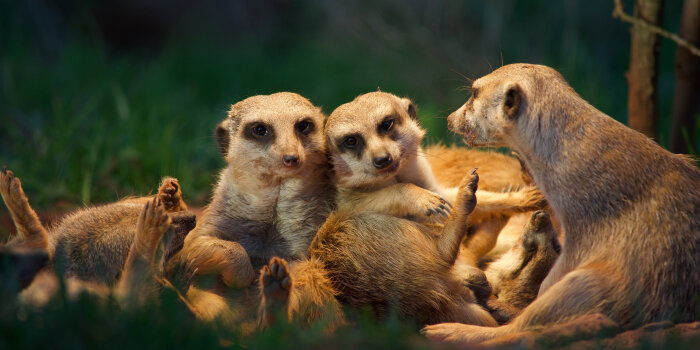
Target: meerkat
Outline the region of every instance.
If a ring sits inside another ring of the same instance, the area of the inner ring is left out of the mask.
[[[192,288],[187,296],[211,318],[227,314],[231,302],[221,293],[222,289],[257,288],[252,283],[258,276],[259,270],[269,264],[271,258],[278,257],[290,261],[290,272],[296,281],[292,296],[294,300],[316,294],[304,292],[306,288],[314,289],[317,283],[326,283],[324,276],[306,272],[315,270],[309,268],[310,261],[302,261],[316,232],[330,213],[333,202],[333,190],[323,131],[326,116],[307,99],[295,93],[283,92],[250,97],[231,106],[227,118],[216,127],[215,134],[219,148],[228,164],[220,174],[212,199],[192,232],[187,236],[181,255],[186,256],[198,269],[197,276],[217,276],[224,286]],[[337,303],[331,293],[322,298],[332,304]]]
[[[476,192],[478,177],[474,171],[461,185],[453,209],[446,222],[438,227],[379,211],[339,210],[331,215],[318,232],[309,249],[309,256],[322,262],[342,303],[360,309],[368,306],[379,319],[394,311],[401,317],[421,325],[437,320],[462,320],[467,323],[489,326],[497,325],[488,312],[478,305],[471,291],[465,287],[460,277],[454,274],[453,266],[462,240],[467,232],[466,219],[477,204]],[[407,196],[404,201],[414,200]]]
[[[418,120],[416,106],[408,99],[377,91],[358,96],[354,101],[340,106],[330,115],[325,127],[334,170],[334,177],[337,189],[336,204],[340,212],[354,207],[360,210],[379,211],[413,219],[426,220],[439,223],[449,212],[449,203],[455,200],[456,187],[442,186],[434,177],[428,158],[440,158],[440,150],[449,158],[447,150],[432,148],[435,152],[427,156],[420,144],[425,133]],[[481,258],[495,246],[499,235],[511,215],[541,208],[545,202],[537,187],[523,186],[519,191],[503,193],[499,192],[479,191],[477,207],[469,218],[469,224],[474,233],[461,249],[456,268],[468,276]],[[520,179],[513,170],[514,182]],[[513,228],[518,233],[522,231],[522,226]],[[489,170],[489,174],[497,171]]]
[[[70,267],[61,273],[65,278],[68,297],[74,297],[84,291],[105,299],[111,294],[115,295],[124,308],[142,304],[154,298],[159,288],[164,282],[158,280],[156,250],[172,222],[168,212],[177,209],[187,208],[181,200],[176,178],[165,178],[158,195],[151,198],[139,198],[138,202],[145,203],[137,215],[132,238],[117,283],[109,283],[108,279],[99,279],[92,276],[82,279]],[[0,249],[0,257],[2,261],[0,272],[5,282],[11,282],[16,277],[6,276],[7,272],[14,273],[20,281],[18,290],[21,302],[37,306],[45,305],[58,291],[60,287],[58,276],[53,270],[57,267],[50,262],[50,256],[56,256],[50,245],[56,233],[67,234],[70,226],[60,223],[53,229],[47,230],[42,226],[22,189],[20,179],[14,176],[13,172],[3,168],[0,172],[0,192],[16,224],[17,235]],[[80,210],[71,216],[82,217],[87,232],[99,232],[107,229],[90,220],[99,207]],[[170,241],[161,245],[167,246],[180,232],[170,234]],[[95,260],[101,258],[91,255],[84,258]],[[124,230],[124,226],[117,226],[116,229]],[[163,255],[169,254],[166,247]]]
[[[697,321],[700,308],[700,276],[697,272],[700,253],[700,169],[687,157],[670,153],[639,133],[630,129],[596,109],[581,98],[558,72],[548,67],[528,64],[512,64],[500,68],[474,82],[471,99],[447,118],[451,131],[462,134],[468,143],[479,146],[492,145],[508,146],[519,153],[528,167],[534,181],[543,192],[565,232],[566,240],[561,255],[541,285],[537,299],[508,324],[497,328],[485,328],[453,323],[438,324],[424,328],[429,338],[458,342],[479,342],[511,332],[545,326],[591,313],[602,313],[628,329],[648,322],[669,319],[680,322]]]
[[[346,210],[350,207],[366,210],[387,211],[398,216],[424,217],[446,216],[450,208],[443,201],[451,202],[455,200],[457,188],[445,188],[438,183],[433,174],[429,163],[420,144],[426,131],[418,123],[415,105],[408,99],[378,91],[358,96],[355,100],[340,106],[330,115],[325,128],[333,163],[334,177],[337,190],[336,204],[339,210]],[[480,191],[478,204],[470,220],[478,220],[483,217],[489,217],[495,213],[520,212],[540,207],[543,198],[535,188],[529,187],[517,192],[503,193]],[[437,195],[427,196],[425,189]],[[405,198],[415,198],[411,201],[404,201]],[[426,210],[425,206],[433,206]]]

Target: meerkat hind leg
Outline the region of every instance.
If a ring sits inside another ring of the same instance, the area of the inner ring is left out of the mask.
[[[48,233],[41,223],[36,213],[31,207],[21,185],[19,178],[15,177],[12,171],[3,167],[0,171],[0,192],[14,222],[18,235],[22,240],[22,246],[28,248],[41,249],[46,250],[48,247]]]

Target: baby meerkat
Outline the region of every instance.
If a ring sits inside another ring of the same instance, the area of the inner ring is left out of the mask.
[[[49,231],[40,224],[23,191],[20,180],[10,171],[3,168],[0,172],[0,192],[16,224],[17,235],[0,249],[0,275],[6,288],[13,278],[7,274],[15,274],[19,281],[20,301],[37,306],[43,305],[58,292],[60,285],[54,269],[62,269],[60,275],[65,276],[68,295],[75,296],[85,291],[106,299],[112,289],[123,307],[142,305],[153,298],[163,282],[158,276],[162,273],[155,258],[164,233],[170,228],[174,234],[169,234],[169,241],[164,243],[163,260],[169,252],[168,245],[178,246],[177,240],[182,241],[195,222],[188,226],[186,219],[182,227],[171,227],[171,219],[168,213],[185,208],[176,178],[165,178],[157,196],[129,199],[127,208],[123,202],[76,211]],[[103,256],[94,251],[74,257],[64,253],[68,246],[75,249],[81,245],[99,246],[101,241],[113,241],[110,246],[126,245],[126,257],[119,256],[119,248],[109,252]],[[140,208],[135,214],[134,227],[126,228],[132,205]],[[66,255],[63,266],[58,266],[48,258]],[[86,274],[81,262],[88,266],[99,267]],[[110,221],[99,221],[110,213],[118,217]],[[104,263],[94,263],[108,261],[115,265],[104,269]],[[61,243],[61,238],[69,241]],[[117,273],[109,269],[119,269]],[[114,226],[105,226],[117,222]]]
[[[11,171],[3,168],[2,177],[8,186],[0,191],[16,226],[17,235],[7,242],[6,249],[16,247],[45,250],[53,264],[62,269],[66,276],[105,284],[112,286],[118,281],[137,232],[137,222],[144,205],[154,198],[154,196],[128,198],[114,203],[81,209],[71,213],[47,230],[42,225],[24,193],[19,180]],[[177,235],[170,237],[174,240],[167,244],[168,255],[181,246],[185,235],[195,225],[195,215],[187,211],[177,179],[167,177],[162,180],[158,193],[155,197],[161,201],[166,211],[172,214]]]

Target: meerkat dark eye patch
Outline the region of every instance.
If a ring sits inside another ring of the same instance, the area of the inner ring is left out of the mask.
[[[311,133],[315,130],[315,126],[312,120],[308,119],[304,119],[296,124],[296,130],[299,134],[303,135],[307,135]]]
[[[246,125],[243,130],[245,138],[258,142],[264,143],[268,143],[274,140],[274,131],[271,125],[265,123],[259,122],[253,122]]]
[[[395,118],[391,116],[386,116],[378,125],[377,129],[380,135],[381,134],[385,134],[389,132],[393,129],[395,122]]]
[[[349,134],[339,138],[335,140],[338,148],[341,152],[351,152],[359,155],[362,153],[364,145],[364,140],[360,134]]]

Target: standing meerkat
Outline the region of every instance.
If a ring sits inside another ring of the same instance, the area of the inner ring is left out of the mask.
[[[700,307],[700,276],[697,272],[700,254],[700,170],[686,157],[668,152],[641,134],[628,128],[591,106],[576,93],[559,73],[549,67],[529,64],[506,65],[474,82],[471,99],[447,118],[450,129],[463,135],[471,145],[504,145],[516,150],[524,160],[535,182],[544,192],[555,215],[562,225],[567,237],[562,253],[540,288],[538,298],[508,325],[495,328],[485,328],[456,324],[441,324],[425,327],[429,338],[460,342],[478,342],[511,332],[549,325],[582,315],[602,313],[628,329],[649,322],[669,319],[681,322],[697,320]]]

